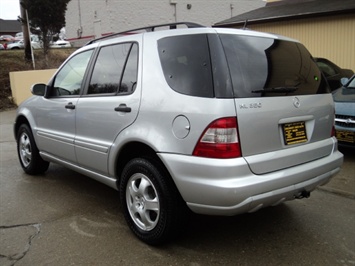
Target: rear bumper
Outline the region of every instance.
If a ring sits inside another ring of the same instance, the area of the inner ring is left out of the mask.
[[[256,175],[250,171],[249,167],[244,158],[230,159],[209,159],[190,156],[171,154],[158,154],[168,169],[181,195],[191,210],[196,213],[212,215],[234,215],[242,213],[255,211],[263,207],[276,205],[287,200],[292,200],[299,196],[303,191],[312,192],[317,186],[326,184],[333,176],[339,172],[343,161],[343,156],[337,149],[328,156],[310,162],[269,173],[260,175]]]

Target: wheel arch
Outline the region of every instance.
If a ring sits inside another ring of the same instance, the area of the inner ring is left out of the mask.
[[[116,185],[118,189],[119,187],[120,177],[122,173],[123,169],[128,162],[134,158],[145,158],[149,160],[153,161],[161,166],[169,175],[169,177],[176,187],[176,186],[172,178],[170,173],[156,153],[151,147],[144,143],[136,141],[130,142],[125,144],[120,150],[120,151],[116,157],[115,164],[115,175],[117,178]]]
[[[35,133],[34,135],[34,130],[37,126],[36,121],[33,114],[30,109],[31,108],[25,107],[21,107],[21,105],[18,109],[17,114],[15,121],[14,128],[15,140],[17,137],[17,133],[20,126],[25,123],[28,125],[32,132],[35,140],[37,143],[37,139]]]
[[[32,131],[32,129],[31,125],[28,119],[24,115],[20,115],[16,118],[14,126],[14,136],[16,140],[17,138],[18,131],[21,125],[23,124],[27,124]]]

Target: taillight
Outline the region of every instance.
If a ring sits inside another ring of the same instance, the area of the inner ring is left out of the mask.
[[[336,136],[335,129],[334,125],[333,125],[331,133],[331,137],[335,137]]]
[[[331,137],[335,137],[336,136],[335,125],[336,122],[335,121],[336,119],[335,108],[333,108],[334,117],[333,124],[331,132]]]
[[[195,156],[213,158],[235,158],[241,156],[241,151],[239,143],[237,127],[237,122],[236,118],[232,117],[223,118],[216,120],[209,125],[203,133],[195,147],[193,154]]]

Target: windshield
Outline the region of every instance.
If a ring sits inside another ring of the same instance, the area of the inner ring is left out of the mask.
[[[355,87],[355,78],[354,76],[347,86],[349,88],[354,89]]]
[[[328,87],[327,83],[323,80],[322,75],[311,55],[302,44],[294,42],[260,37],[225,34],[221,34],[220,37],[223,45],[230,70],[233,85],[234,95],[238,97],[250,97],[298,95],[329,93]]]
[[[333,98],[335,102],[355,102],[355,77],[353,77],[351,81],[345,86],[333,92]]]

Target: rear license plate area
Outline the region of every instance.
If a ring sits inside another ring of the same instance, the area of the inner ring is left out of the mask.
[[[285,146],[286,145],[290,145],[302,143],[307,142],[308,140],[306,132],[306,127],[305,122],[301,121],[303,122],[298,122],[288,123],[282,124],[282,128],[284,139]]]

